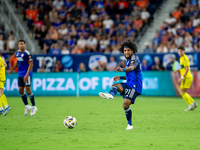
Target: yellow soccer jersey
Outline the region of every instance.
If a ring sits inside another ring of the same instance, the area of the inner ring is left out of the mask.
[[[3,59],[0,57],[0,81],[4,82],[5,80],[5,68]]]
[[[188,66],[189,68],[189,70],[186,75],[185,78],[193,78],[193,77],[190,70],[189,60],[187,56],[184,54],[180,59],[180,65],[181,67],[180,72],[181,76],[183,76],[185,72],[185,67]]]

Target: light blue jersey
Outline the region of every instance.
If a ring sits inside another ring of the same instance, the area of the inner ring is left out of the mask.
[[[126,67],[127,67],[131,64],[135,65],[136,67],[133,71],[127,72],[126,73],[126,81],[127,79],[126,85],[127,85],[133,88],[139,93],[141,94],[142,92],[142,73],[141,71],[140,62],[139,60],[134,54],[131,58],[126,61]]]

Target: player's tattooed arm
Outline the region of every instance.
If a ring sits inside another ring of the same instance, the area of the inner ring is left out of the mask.
[[[134,70],[136,67],[134,64],[130,64],[129,66],[125,68],[125,72],[129,72]]]

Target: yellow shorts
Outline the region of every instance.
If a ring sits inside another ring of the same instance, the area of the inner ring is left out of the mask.
[[[194,78],[186,78],[182,80],[180,87],[182,89],[189,89],[192,83],[193,79]]]
[[[0,89],[4,89],[4,84],[5,82],[0,81]]]

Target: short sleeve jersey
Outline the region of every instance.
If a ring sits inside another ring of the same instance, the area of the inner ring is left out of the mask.
[[[5,68],[3,59],[0,57],[0,82],[4,82],[6,78],[5,77]]]
[[[20,52],[20,51],[19,49],[16,53],[18,67],[18,71],[19,77],[24,77],[26,74],[28,70],[30,60],[31,61],[33,61],[31,53],[27,50]],[[29,76],[33,77],[32,76],[32,71],[31,70]]]
[[[140,62],[138,58],[137,58],[134,54],[131,58],[126,61],[126,67],[130,66],[132,64],[136,66],[136,67],[133,71],[127,72],[126,73],[126,80],[127,80],[126,84],[131,87],[135,89],[137,92],[141,94],[142,92],[142,73],[140,65]]]
[[[189,68],[189,70],[186,75],[185,78],[193,78],[193,77],[190,70],[189,60],[187,56],[185,54],[181,57],[180,58],[180,65],[181,67],[180,72],[181,76],[183,76],[185,72],[185,67],[188,66]]]

